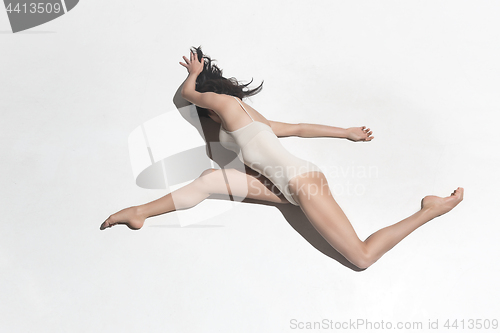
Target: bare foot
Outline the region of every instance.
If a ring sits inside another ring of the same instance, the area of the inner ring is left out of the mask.
[[[109,216],[100,226],[100,230],[105,230],[103,229],[109,228],[117,224],[123,224],[127,225],[131,229],[136,230],[140,229],[144,225],[145,217],[139,216],[137,207],[129,207]]]
[[[451,210],[463,200],[464,188],[459,187],[449,196],[444,198],[432,195],[424,197],[421,202],[421,208],[431,211],[436,217],[445,214]]]

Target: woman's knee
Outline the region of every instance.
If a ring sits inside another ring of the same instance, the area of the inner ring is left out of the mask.
[[[196,181],[200,189],[201,190],[210,194],[215,193],[221,194],[226,193],[229,191],[226,178],[227,176],[228,170],[214,169],[206,169],[202,174]],[[226,173],[226,175],[223,174]]]
[[[200,178],[211,173],[215,171],[217,171],[217,169],[209,168],[211,169],[207,169],[203,171],[199,177]]]
[[[208,169],[204,171],[203,171],[199,178],[196,181],[199,185],[200,186],[207,189],[211,187],[214,183],[218,177],[217,178],[217,174],[221,172],[221,170],[215,169]]]

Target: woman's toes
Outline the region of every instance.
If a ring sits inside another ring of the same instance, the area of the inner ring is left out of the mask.
[[[123,224],[127,225],[130,229],[137,230],[143,227],[145,217],[139,216],[137,207],[131,207],[122,210],[116,213],[111,215],[108,219],[101,224],[100,229],[101,230],[112,227],[118,224]]]
[[[100,230],[104,230],[104,229],[113,227],[117,223],[116,219],[114,215],[111,215],[101,224],[100,229]]]
[[[110,225],[109,221],[109,218],[107,219],[101,224],[100,229],[101,230],[103,230],[112,226]]]

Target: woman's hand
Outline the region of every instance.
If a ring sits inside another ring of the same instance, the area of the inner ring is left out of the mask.
[[[365,125],[361,127],[352,127],[347,129],[348,135],[347,134],[347,139],[353,141],[370,141],[375,137],[371,136],[372,132],[368,127],[367,129]]]
[[[204,65],[204,61],[198,61],[198,56],[192,50],[190,53],[190,57],[189,61],[184,55],[183,58],[186,63],[179,62],[181,65],[187,68],[189,74],[193,74],[197,75],[201,73],[203,69]]]

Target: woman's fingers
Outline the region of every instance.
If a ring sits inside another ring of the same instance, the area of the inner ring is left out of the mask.
[[[183,67],[187,68],[188,72],[190,73],[196,69],[197,72],[200,65],[204,66],[204,64],[203,60],[197,61],[194,59],[198,60],[197,52],[190,50],[189,60],[186,56],[182,56],[183,60],[184,58],[185,63],[181,62],[179,62]]]
[[[371,136],[373,132],[369,129],[371,128],[366,128],[366,126],[363,126],[361,127],[363,132],[366,136],[366,139],[370,139],[371,141],[370,134]]]
[[[193,51],[191,51],[191,57],[192,61],[198,61],[198,59],[197,54]]]
[[[197,53],[193,52],[193,60],[197,62],[201,62],[202,61],[198,59]]]
[[[366,128],[366,126],[363,126],[363,131],[366,136],[365,137],[363,140],[364,141],[370,141],[375,137],[371,136],[373,132],[369,129],[371,128]]]
[[[190,51],[190,57],[188,60],[185,55],[184,57],[183,55],[183,58],[188,66],[189,65],[190,65],[193,60],[196,59],[197,61],[197,55],[192,51]]]

